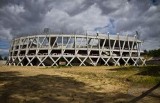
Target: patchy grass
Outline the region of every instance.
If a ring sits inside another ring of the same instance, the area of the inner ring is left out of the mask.
[[[139,66],[141,67],[124,67],[116,69],[110,69],[110,71],[114,71],[116,72],[112,72],[107,75],[106,76],[106,77],[111,78],[122,80],[124,81],[125,80],[129,82],[135,84],[133,83],[137,83],[149,85],[155,85],[155,84],[160,82],[160,66],[141,66],[143,67]]]
[[[32,103],[30,102],[39,103],[50,103],[54,102],[59,103],[96,103],[122,103],[130,100],[138,96],[143,92],[149,89],[154,85],[160,81],[160,66],[155,66],[133,67],[113,67],[101,66],[93,67],[89,66],[85,67],[68,67],[64,66],[60,67],[31,67],[9,66],[0,66],[0,102],[5,103]],[[160,89],[157,89],[157,92],[152,91],[152,95],[146,97],[138,103],[151,103],[149,102],[159,103],[160,95]]]
[[[95,67],[68,67],[64,66],[54,67],[45,67],[48,69],[53,69],[51,68],[58,69],[62,72],[71,74],[75,74],[85,78],[97,80],[102,80],[107,78],[111,80],[116,80],[123,82],[128,82],[133,84],[146,85],[154,85],[159,82],[160,82],[160,66],[152,65],[154,66],[141,66],[137,67],[133,66],[121,67],[107,67],[103,66]]]

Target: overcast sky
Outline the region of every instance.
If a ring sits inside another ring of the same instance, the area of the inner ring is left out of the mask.
[[[105,33],[109,32],[112,34],[120,33],[120,35],[133,34],[133,36],[137,30],[140,35],[140,39],[144,41],[143,49],[155,49],[160,47],[160,0],[0,0],[0,53],[8,51],[9,45],[10,40],[15,36],[21,34],[25,35],[25,34],[29,33],[42,32],[44,28],[48,27],[52,32],[75,33],[84,33],[87,31],[91,31],[95,32],[98,31],[101,33]]]

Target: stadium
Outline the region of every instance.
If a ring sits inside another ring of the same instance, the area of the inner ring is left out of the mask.
[[[143,42],[138,39],[136,35],[132,36],[126,35],[122,35],[116,34],[118,35],[102,34],[98,33],[94,35],[85,34],[87,35],[65,34],[57,34],[35,35],[22,37],[18,37],[12,40],[11,45],[9,52],[9,57],[7,63],[8,65],[27,66],[62,66],[60,65],[67,66],[98,66],[102,65],[111,66],[131,65],[135,66],[140,65],[145,65],[145,61],[143,57],[141,57],[142,50],[141,49],[142,43]]]

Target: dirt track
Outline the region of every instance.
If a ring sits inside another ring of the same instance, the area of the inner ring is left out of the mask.
[[[147,90],[149,88],[136,87],[125,81],[123,82],[113,78],[108,78],[105,76],[111,72],[115,72],[108,69],[110,69],[117,68],[115,67],[83,67],[61,68],[52,68],[40,67],[23,67],[5,66],[1,66],[0,69],[0,103],[56,103],[62,103],[60,102],[67,103],[115,103],[126,102],[138,96],[143,92]],[[160,99],[160,95],[156,91],[151,94],[155,96],[148,96],[137,102],[140,103],[159,103]]]

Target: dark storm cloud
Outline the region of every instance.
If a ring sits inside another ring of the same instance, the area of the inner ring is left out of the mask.
[[[125,33],[134,33],[135,35],[135,31],[138,31],[140,34],[141,39],[145,41],[144,42],[145,48],[149,49],[158,48],[158,46],[160,42],[160,18],[160,5],[157,3],[155,5],[152,0],[129,0],[129,2],[122,5],[124,6],[120,7],[117,7],[120,9],[118,9],[114,12],[108,15],[109,16],[113,18],[115,20],[116,32]],[[145,42],[150,41],[150,44],[149,44]],[[155,1],[154,2],[160,2],[158,1],[159,0]],[[152,44],[151,41],[154,41]],[[154,42],[154,46],[153,44]]]
[[[142,40],[149,41],[153,41],[157,40],[157,46],[160,41],[160,12],[160,0],[1,0],[0,3],[0,39],[7,39],[11,40],[14,36],[20,34],[24,34],[43,31],[44,28],[49,27],[50,31],[68,33],[82,33],[87,30],[99,30],[99,32],[107,32],[114,33],[119,32],[120,34],[124,34],[128,33],[135,34],[135,30],[139,32]],[[156,44],[154,47],[148,44],[144,47],[151,48],[157,48]]]
[[[73,16],[82,12],[86,10],[92,6],[92,5],[96,4],[97,6],[98,7],[102,10],[102,14],[105,14],[106,15],[117,10],[118,8],[119,5],[120,7],[121,3],[118,4],[118,5],[113,2],[110,1],[112,0],[83,0],[85,1],[81,4],[77,6],[76,5],[76,10],[74,9],[66,12],[70,15]],[[116,5],[117,7],[113,7],[113,5]]]
[[[30,0],[32,1],[24,0],[5,0],[0,3],[1,5],[4,4],[0,9],[0,22],[3,27],[3,28],[0,29],[6,28],[7,29],[11,29],[10,33],[12,34],[16,34],[18,33],[34,31],[34,29],[36,30],[39,26],[38,24],[42,21],[46,12],[48,12],[49,9],[50,11],[50,7],[47,5],[50,4],[46,2],[42,2],[37,0]],[[5,34],[0,34],[3,35]]]

